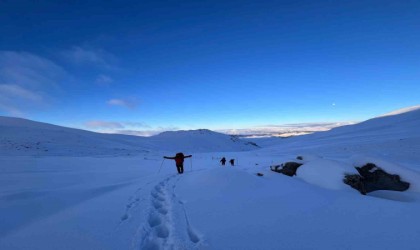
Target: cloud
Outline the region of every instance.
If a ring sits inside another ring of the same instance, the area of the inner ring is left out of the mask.
[[[98,76],[95,81],[96,84],[105,86],[108,85],[109,85],[115,81],[110,77],[106,75],[101,74],[99,75]]]
[[[177,127],[158,127],[154,129],[142,130],[117,130],[110,132],[109,130],[108,133],[122,134],[140,136],[151,136],[159,134],[163,132],[170,131],[176,131],[180,129]],[[149,125],[148,128],[151,128]]]
[[[130,109],[135,109],[138,107],[139,103],[138,99],[136,98],[129,98],[127,99],[110,99],[107,103],[110,105],[115,106],[119,106],[124,107]]]
[[[150,126],[144,123],[140,122],[121,122],[105,121],[96,120],[92,121],[89,121],[84,124],[85,127],[90,129],[99,130],[106,130],[107,132],[112,131],[116,131],[119,129],[140,128],[150,128]],[[105,131],[100,131],[103,132]]]
[[[114,69],[117,60],[115,56],[110,53],[105,51],[101,49],[97,49],[83,48],[78,46],[74,46],[67,50],[62,51],[61,54],[65,59],[77,65],[90,65],[102,67],[110,69]]]
[[[66,75],[66,71],[53,62],[47,59],[30,53],[24,52],[4,51],[0,51],[0,83],[14,84],[27,87],[39,87],[48,85],[50,87],[57,85],[57,80]]]
[[[14,98],[18,98],[25,99],[31,101],[41,101],[44,99],[43,98],[40,94],[33,92],[18,85],[8,84],[0,84],[0,93],[6,97]]]
[[[98,121],[88,121],[90,122],[86,122],[85,125],[87,128],[96,129],[115,129],[124,128],[124,127],[121,123],[117,122]]]
[[[152,136],[164,131],[148,130],[142,130],[144,131],[136,130],[114,130],[112,131],[108,131],[105,133],[118,134],[130,135],[139,136]]]
[[[9,115],[15,117],[24,117],[24,113],[20,110],[12,106],[8,106],[4,104],[3,105],[1,99],[0,101],[0,111],[2,110],[6,112]]]
[[[349,124],[349,122],[317,122],[319,123],[313,122],[315,123],[295,123],[276,125],[266,125],[258,126],[258,128],[270,128],[289,129],[297,129],[306,128],[313,129],[317,128],[326,129]]]
[[[224,129],[216,130],[219,132],[236,135],[242,135],[265,136],[285,136],[306,134],[316,132],[322,131],[326,131],[336,127],[353,124],[356,122],[326,122],[324,123],[298,123],[292,124],[270,125],[265,125],[251,128],[239,129]]]
[[[180,128],[175,126],[162,127],[160,126],[154,131],[161,131],[158,133],[168,131],[176,131],[180,130]]]
[[[144,123],[140,122],[124,122],[125,125],[131,127],[146,128],[150,128],[150,126]]]
[[[63,79],[67,77],[67,72],[59,66],[50,60],[27,52],[4,51],[0,51],[0,111],[3,111],[10,115],[17,116],[22,116],[25,112],[45,106],[50,98],[49,93],[59,90],[59,84]]]
[[[165,127],[159,127],[155,129],[141,130],[119,129],[112,129],[100,131],[104,133],[117,134],[134,135],[137,136],[151,136],[159,134],[166,131],[174,131],[179,130],[179,128],[173,127],[163,128]]]
[[[170,131],[179,130],[179,128],[175,127],[159,127],[153,128],[145,123],[139,122],[121,122],[99,121],[89,121],[84,124],[84,127],[88,129],[96,132],[112,134],[122,134],[126,135],[145,136],[150,136],[158,134],[166,131]]]

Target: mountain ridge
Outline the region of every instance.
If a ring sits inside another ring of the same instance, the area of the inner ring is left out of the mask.
[[[233,140],[231,136],[205,129],[185,131],[168,131],[154,136],[148,137],[114,134],[107,134],[65,127],[21,118],[8,117],[0,116],[0,155],[34,155],[38,156],[45,155],[67,156],[114,155],[136,155],[150,150],[178,152],[178,151],[199,152],[226,151],[246,151],[258,148],[257,146],[245,141],[238,139]]]
[[[177,152],[181,151],[193,153],[204,152],[224,152],[245,151],[258,149],[260,144],[266,146],[282,146],[286,148],[293,148],[293,145],[311,145],[311,147],[329,147],[333,145],[341,145],[348,144],[346,148],[350,148],[373,141],[377,143],[384,143],[400,147],[416,147],[411,144],[402,144],[402,140],[410,141],[413,137],[420,137],[420,105],[395,111],[390,115],[376,117],[356,124],[348,125],[321,132],[278,140],[249,140],[241,139],[237,136],[228,135],[207,129],[168,131],[149,137],[114,134],[104,134],[78,129],[69,128],[51,124],[33,121],[26,119],[0,116],[0,155],[76,155],[80,156],[99,155],[134,155],[151,150],[160,151]]]

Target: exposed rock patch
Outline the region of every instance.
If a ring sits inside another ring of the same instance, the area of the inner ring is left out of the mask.
[[[344,177],[343,182],[348,185],[357,190],[362,194],[365,195],[370,192],[381,190],[406,191],[410,187],[410,183],[401,180],[400,175],[390,174],[373,164],[374,163],[369,163],[362,167],[355,167],[359,174],[346,174]]]
[[[284,174],[288,176],[292,176],[296,175],[296,172],[298,168],[302,165],[303,165],[302,163],[292,162],[285,162],[287,163],[283,163],[280,165],[276,165],[270,166],[270,168],[272,171]]]

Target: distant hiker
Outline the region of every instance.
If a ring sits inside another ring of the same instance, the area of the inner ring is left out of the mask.
[[[234,166],[234,159],[230,159],[229,164],[230,162],[231,166]]]
[[[179,174],[182,174],[184,171],[183,165],[184,161],[185,158],[189,158],[193,156],[191,155],[184,156],[184,154],[182,153],[177,153],[174,157],[170,157],[164,156],[165,159],[174,159],[176,164],[177,170]]]
[[[223,164],[221,165],[224,166],[226,162],[226,158],[224,157],[219,161]]]

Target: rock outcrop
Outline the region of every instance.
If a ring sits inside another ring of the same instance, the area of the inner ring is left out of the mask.
[[[303,165],[302,163],[292,162],[287,162],[280,165],[276,165],[270,166],[270,168],[272,171],[284,174],[288,176],[292,176],[296,175],[296,172],[298,168],[302,165]]]
[[[343,180],[344,183],[359,191],[361,194],[365,195],[370,192],[378,190],[382,190],[405,191],[410,187],[410,183],[401,180],[400,175],[390,174],[373,164],[374,163],[369,163],[362,167],[355,167],[359,174],[346,174]]]

